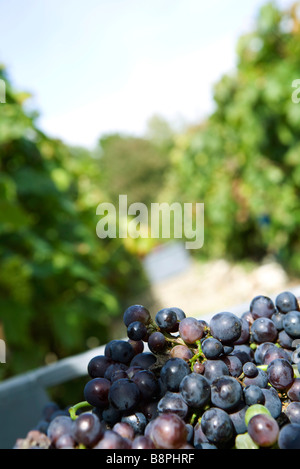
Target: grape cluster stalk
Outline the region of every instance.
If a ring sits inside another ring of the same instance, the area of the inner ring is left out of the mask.
[[[261,294],[253,298],[247,311],[239,316],[228,311],[219,312],[213,316],[209,322],[189,316],[177,306],[160,309],[153,318],[145,305],[133,305],[127,308],[123,316],[128,338],[120,340],[111,340],[105,347],[104,354],[93,357],[87,365],[88,380],[83,390],[81,401],[62,410],[53,401],[46,406],[39,422],[26,436],[17,439],[13,449],[168,449],[172,450],[229,449],[300,449],[300,310],[298,298],[292,292],[283,291],[273,300]]]

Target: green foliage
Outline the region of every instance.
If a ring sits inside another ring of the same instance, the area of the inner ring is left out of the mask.
[[[120,318],[130,298],[141,291],[147,284],[138,260],[127,251],[122,241],[117,239],[101,240],[96,236],[96,206],[106,198],[99,184],[100,177],[99,162],[86,150],[79,148],[69,148],[61,142],[49,138],[39,131],[35,123],[36,115],[25,111],[23,102],[27,95],[15,93],[12,89],[7,74],[2,69],[0,76],[6,82],[6,104],[0,104],[0,319],[7,348],[7,364],[0,369],[2,378],[43,365],[47,354],[51,353],[60,358],[84,351],[87,347],[86,342],[90,336],[97,337],[100,343],[106,343],[111,334],[111,328],[115,318]]]
[[[165,195],[173,200],[205,202],[205,242],[199,256],[228,257],[232,259],[248,259],[261,260],[268,255],[276,256],[291,272],[300,272],[299,250],[300,246],[299,228],[300,218],[300,148],[299,144],[300,106],[292,101],[293,81],[300,78],[300,25],[295,6],[288,11],[282,11],[270,2],[260,10],[254,31],[240,38],[237,49],[238,63],[235,73],[224,76],[214,87],[215,111],[206,122],[178,137],[172,153],[173,170],[169,177],[169,188]]]
[[[153,137],[153,131],[156,130],[152,128],[151,138],[145,138],[129,136],[124,136],[117,134],[103,136],[100,141],[101,154],[100,163],[100,167],[103,177],[103,186],[113,202],[117,204],[119,195],[127,195],[129,205],[136,202],[145,203],[148,207],[151,203],[156,201],[158,195],[162,189],[166,173],[169,168],[169,162],[168,153],[169,147],[165,140],[159,135],[160,139],[156,142]]]

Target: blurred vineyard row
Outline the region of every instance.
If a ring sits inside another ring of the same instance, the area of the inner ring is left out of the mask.
[[[96,235],[96,206],[104,197],[101,187],[101,173],[96,159],[84,149],[66,147],[65,143],[48,138],[35,125],[36,116],[24,111],[26,95],[13,92],[6,74],[3,69],[0,76],[7,83],[6,104],[1,105],[0,130],[0,256],[1,260],[0,279],[0,317],[8,354],[6,366],[1,367],[2,377],[42,365],[50,354],[59,358],[83,351],[87,348],[86,340],[93,337],[104,343],[108,335],[113,318],[120,316],[129,298],[145,287],[147,283],[138,259],[130,253],[119,239],[99,240]]]
[[[0,310],[1,333],[7,344],[7,364],[0,368],[2,378],[42,365],[53,356],[60,358],[81,352],[94,343],[104,344],[110,337],[115,319],[120,318],[131,300],[149,287],[140,259],[153,247],[153,240],[99,239],[96,234],[96,207],[103,201],[117,202],[118,194],[128,194],[128,203],[137,202],[205,202],[205,247],[191,254],[202,260],[224,258],[234,261],[261,261],[267,256],[271,256],[293,274],[300,274],[300,139],[300,105],[292,101],[292,82],[300,77],[300,26],[298,5],[284,12],[270,2],[259,12],[254,30],[241,38],[237,45],[237,67],[233,72],[221,78],[214,88],[215,110],[208,119],[181,132],[174,130],[163,118],[155,117],[149,122],[148,134],[142,137],[118,134],[102,136],[95,151],[69,146],[44,134],[37,126],[38,115],[26,108],[27,93],[13,90],[8,71],[2,66],[0,76],[6,83],[6,103],[0,105]]]
[[[233,73],[223,76],[214,88],[215,111],[208,120],[177,137],[175,146],[172,152],[172,169],[169,175],[169,188],[165,191],[176,200],[201,200],[205,202],[205,245],[200,254],[209,256],[228,256],[232,259],[253,259],[260,261],[266,256],[273,256],[290,271],[300,273],[300,244],[299,230],[300,218],[300,105],[293,101],[292,94],[297,91],[291,84],[300,77],[300,6],[296,4],[288,11],[282,12],[270,3],[261,9],[254,31],[240,38],[237,45],[237,68]]]

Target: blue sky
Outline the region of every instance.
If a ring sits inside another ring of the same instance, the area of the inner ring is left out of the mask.
[[[6,65],[10,77],[15,87],[33,93],[30,105],[40,112],[38,126],[53,137],[61,138],[68,143],[93,147],[102,133],[118,131],[140,135],[144,132],[149,118],[155,114],[160,114],[174,124],[199,121],[212,110],[212,86],[221,76],[234,68],[236,43],[239,36],[250,29],[259,8],[266,1],[258,0],[211,0],[207,2],[198,0],[0,0],[1,24],[0,61]],[[278,5],[288,5],[292,1],[280,0]]]

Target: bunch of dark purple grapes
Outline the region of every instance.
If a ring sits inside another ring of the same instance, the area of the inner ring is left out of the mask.
[[[89,379],[84,389],[84,400],[68,409],[68,414],[56,415],[43,429],[39,427],[34,431],[43,434],[41,446],[47,447],[44,436],[48,439],[48,448],[61,449],[192,449],[300,449],[300,310],[297,298],[290,292],[281,292],[273,302],[269,297],[259,295],[252,300],[248,311],[239,317],[231,312],[221,312],[214,315],[209,322],[188,316],[179,308],[164,308],[152,319],[148,310],[142,305],[129,306],[123,316],[128,338],[123,340],[112,340],[106,345],[104,355],[94,357],[87,365]],[[15,447],[22,447],[21,439]]]

